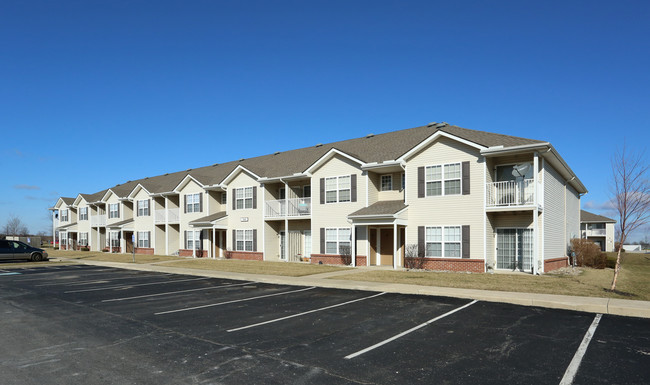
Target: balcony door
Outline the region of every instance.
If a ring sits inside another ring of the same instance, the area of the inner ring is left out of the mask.
[[[532,271],[533,243],[533,229],[513,229],[497,229],[497,269],[518,270],[528,272]]]

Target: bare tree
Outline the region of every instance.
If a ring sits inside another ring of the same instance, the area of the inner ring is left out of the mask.
[[[6,223],[4,227],[4,231],[3,231],[5,235],[24,236],[30,235],[26,226],[19,218],[14,215],[10,215],[10,216]]]
[[[610,290],[615,291],[621,264],[621,251],[628,235],[640,227],[648,223],[650,219],[650,167],[646,161],[643,153],[628,152],[624,143],[622,149],[616,152],[612,160],[612,198],[619,217],[618,229],[619,233],[619,246],[612,284]]]

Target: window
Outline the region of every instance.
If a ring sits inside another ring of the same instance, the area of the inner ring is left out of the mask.
[[[457,195],[461,193],[461,164],[459,163],[429,166],[425,167],[425,174],[426,196]]]
[[[59,219],[63,222],[67,222],[68,220],[68,211],[67,209],[65,210],[61,210],[61,216],[60,214],[61,219]]]
[[[405,190],[406,184],[405,173],[402,173],[401,176],[401,189],[404,190]]]
[[[448,226],[446,227],[426,227],[425,232],[425,257],[461,257],[461,226]]]
[[[222,192],[221,195],[221,204],[223,205],[227,204],[227,194],[226,192]]]
[[[236,230],[235,239],[235,251],[253,251],[253,230]]]
[[[195,249],[199,250],[200,246],[200,231],[186,231],[186,249],[190,250]]]
[[[246,187],[244,188],[239,188],[235,189],[236,205],[236,209],[253,209],[253,187]]]
[[[82,207],[80,208],[79,209],[79,220],[88,220],[88,207]]]
[[[115,204],[109,204],[109,218],[119,218],[119,204],[117,203],[113,203]]]
[[[351,184],[350,177],[348,174],[347,176],[331,177],[325,179],[325,203],[346,202],[351,202]]]
[[[119,235],[120,233],[116,231],[111,231],[113,232],[109,232],[109,236],[110,246],[113,247],[120,247],[120,237]]]
[[[140,248],[148,248],[150,247],[149,232],[137,232],[137,247]]]
[[[186,213],[200,212],[201,210],[201,201],[200,203],[201,198],[201,194],[200,193],[197,193],[193,194],[189,194],[185,195],[186,203]]]
[[[351,232],[350,228],[325,228],[325,254],[332,254],[349,255],[351,251]]]
[[[80,232],[79,234],[78,245],[81,246],[88,246],[88,233],[86,232]]]
[[[307,198],[311,197],[311,186],[309,185],[305,185],[307,186],[303,186],[303,198]]]
[[[137,216],[149,216],[150,209],[149,206],[150,201],[148,200],[138,200],[137,203]]]
[[[392,186],[392,175],[381,175],[381,191],[390,191],[393,189]]]

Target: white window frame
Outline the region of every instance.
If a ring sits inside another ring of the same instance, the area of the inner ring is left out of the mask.
[[[140,248],[150,248],[150,245],[149,232],[143,231],[145,232],[137,232],[137,247]]]
[[[255,250],[253,250],[253,229],[249,229],[245,230],[235,230],[235,243],[234,247],[235,251],[247,251],[251,252]]]
[[[194,193],[192,194],[187,194],[185,195],[186,205],[186,212],[189,213],[195,213],[200,212],[200,193]]]
[[[149,200],[147,199],[143,199],[145,200],[138,200],[137,203],[137,215],[138,217],[143,216],[149,216],[150,214]]]
[[[325,178],[325,203],[338,203],[351,202],[352,184],[352,180],[351,175],[344,175],[340,176],[329,177]],[[335,192],[335,199],[332,200],[329,196],[328,192]],[[347,191],[347,199],[340,196],[343,194],[341,193]],[[347,180],[347,188],[344,183],[341,182]],[[341,186],[343,183],[343,187]]]
[[[88,207],[80,207],[79,210],[79,220],[88,220]]]
[[[81,246],[87,247],[88,245],[88,232],[80,232],[79,234],[78,245]]]
[[[119,237],[120,232],[118,231],[111,231],[110,230],[108,239],[109,245],[109,247],[114,248],[119,248],[120,246],[120,235]]]
[[[390,174],[383,174],[385,175],[381,175],[380,184],[380,191],[392,191],[393,189],[393,176]]]
[[[185,249],[188,250],[199,250],[200,244],[200,231],[202,230],[188,230],[186,232]]]
[[[226,205],[227,203],[227,194],[226,192],[222,192],[221,195],[221,203],[222,205]]]
[[[430,165],[425,167],[425,194],[427,197],[432,196],[445,196],[462,195],[462,167],[460,162],[453,162],[455,163],[438,164]],[[451,193],[447,193],[448,184],[453,181],[458,181],[458,192]],[[430,193],[429,188],[430,182],[431,184],[440,183],[440,193],[438,194]],[[453,166],[457,166],[458,177],[448,177],[449,168]],[[440,168],[439,176],[431,175],[429,170],[435,169]]]
[[[119,218],[119,203],[111,203],[113,204],[109,204],[109,219],[115,218]]]
[[[462,258],[462,226],[458,225],[452,225],[448,226],[425,226],[425,257],[430,258]],[[440,245],[440,255],[432,255],[429,249],[429,244],[434,245],[436,244]],[[439,237],[429,231],[439,230]]]
[[[65,210],[61,210],[60,217],[60,221],[63,222],[68,222],[69,214],[68,209],[63,209]]]
[[[236,198],[235,206],[236,210],[247,209],[253,209],[253,187],[251,186],[249,187],[243,187],[235,189],[235,200]]]
[[[343,255],[343,253],[341,247],[349,247],[348,252],[351,252],[351,228],[347,227],[340,228],[325,228],[325,254],[332,255]]]

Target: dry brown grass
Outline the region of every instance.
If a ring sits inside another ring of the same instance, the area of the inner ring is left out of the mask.
[[[302,263],[282,262],[254,261],[238,260],[188,259],[186,260],[165,263],[165,266],[232,272],[243,273],[286,276],[297,277],[343,270],[348,268],[324,265],[319,265]]]
[[[132,254],[117,254],[92,251],[78,251],[56,250],[47,250],[48,254],[50,258],[62,258],[83,260],[106,261],[110,262],[133,263],[133,258]],[[135,259],[137,264],[141,264],[166,261],[181,260],[182,258],[171,256],[136,254]]]
[[[532,276],[528,274],[482,274],[410,271],[375,271],[354,273],[346,275],[333,277],[333,279],[341,279],[422,285],[487,290],[569,295],[643,300],[650,301],[650,256],[628,253],[625,258],[620,275],[617,294],[606,290],[610,287],[613,276],[613,269],[602,269],[580,268],[580,274],[547,274],[540,276]]]

